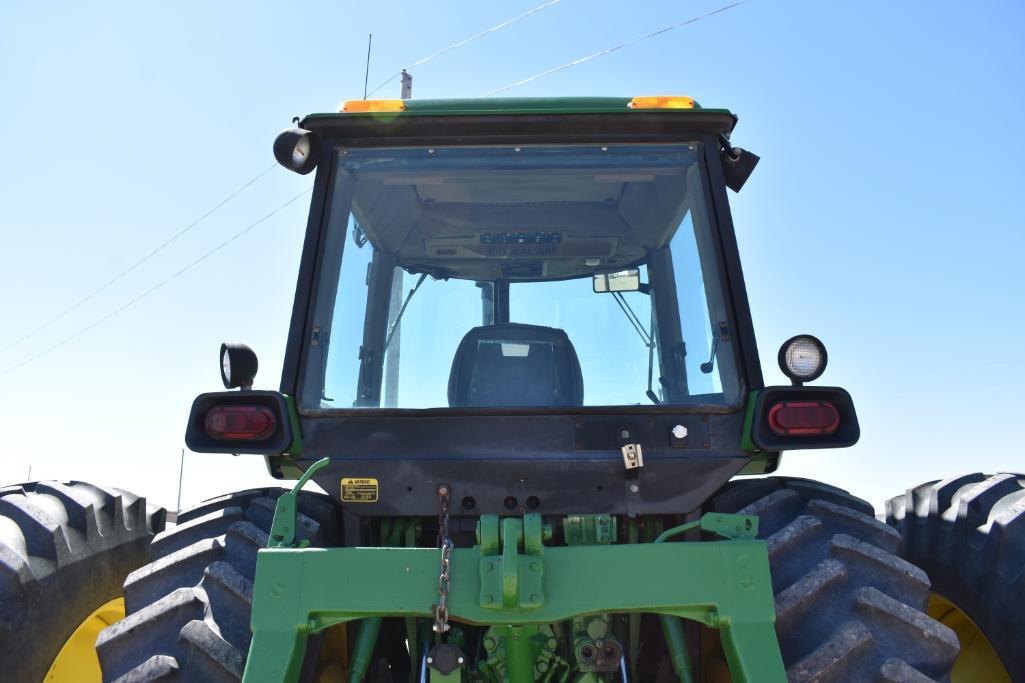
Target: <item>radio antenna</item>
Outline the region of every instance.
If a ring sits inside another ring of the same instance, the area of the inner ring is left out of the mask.
[[[372,40],[372,32],[368,38],[368,45],[366,62],[365,79],[363,99],[365,100],[367,96],[368,81],[369,75],[369,69],[371,52]]]

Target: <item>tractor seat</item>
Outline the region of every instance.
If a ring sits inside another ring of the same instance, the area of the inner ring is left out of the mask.
[[[448,388],[448,399],[451,407],[546,407],[579,406],[583,405],[583,385],[580,365],[574,348],[565,332],[561,329],[521,324],[506,323],[472,328],[464,337],[458,347],[453,361]]]

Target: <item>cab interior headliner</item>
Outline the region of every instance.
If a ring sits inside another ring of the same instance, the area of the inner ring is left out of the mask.
[[[382,251],[396,253],[401,266],[411,272],[427,272],[435,276],[483,281],[505,279],[530,280],[567,279],[620,268],[644,261],[646,250],[667,245],[689,208],[689,192],[700,191],[697,156],[690,152],[690,163],[680,164],[680,154],[672,154],[672,161],[648,157],[640,164],[637,154],[610,165],[609,158],[565,160],[552,164],[552,158],[499,163],[486,159],[476,164],[468,157],[449,164],[400,157],[346,162],[342,166],[354,182],[352,212],[372,244]]]

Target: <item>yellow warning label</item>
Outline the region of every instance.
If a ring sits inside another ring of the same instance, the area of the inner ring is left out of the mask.
[[[362,503],[372,503],[378,501],[379,491],[378,479],[372,478],[343,478],[341,481],[341,498],[343,502]]]

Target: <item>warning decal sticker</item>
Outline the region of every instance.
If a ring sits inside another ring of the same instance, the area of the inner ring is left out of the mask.
[[[379,491],[378,479],[372,478],[343,478],[341,481],[341,498],[343,502],[360,503],[372,503],[378,501]]]

